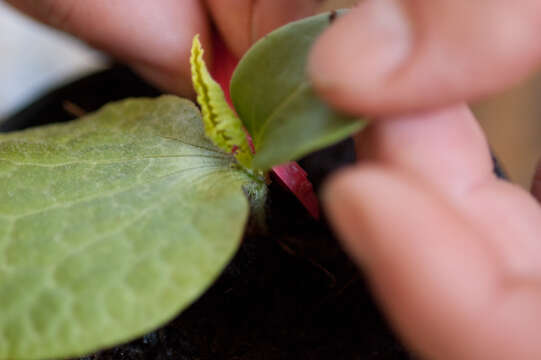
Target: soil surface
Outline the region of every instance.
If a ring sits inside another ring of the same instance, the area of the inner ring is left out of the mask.
[[[230,359],[238,360],[251,359],[326,359],[400,360],[413,358],[395,338],[375,305],[362,275],[346,256],[324,220],[314,221],[295,198],[275,182],[270,186],[269,213],[270,234],[263,236],[247,236],[234,260],[215,284],[193,305],[164,327],[133,342],[82,358],[86,360],[124,360],[155,359],[159,360]],[[86,111],[92,111],[109,101],[132,96],[152,96],[159,94],[124,68],[117,67],[77,82],[51,93],[1,125],[0,130],[7,131],[45,123],[50,119],[66,121],[76,117],[65,110],[67,101]],[[352,141],[348,141],[310,156],[301,162],[317,190],[329,173],[339,167],[354,161]]]

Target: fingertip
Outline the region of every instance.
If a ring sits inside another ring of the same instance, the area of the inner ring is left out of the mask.
[[[315,45],[310,58],[308,70],[316,90],[324,99],[337,108],[353,114],[389,115],[449,105],[455,102],[475,100],[514,84],[539,67],[541,59],[541,43],[535,40],[540,16],[535,16],[541,9],[540,3],[532,1],[526,6],[516,6],[507,2],[498,3],[489,8],[476,1],[435,1],[365,0],[350,12],[335,22],[320,38]]]
[[[413,39],[407,14],[397,0],[367,0],[362,2],[348,13],[337,19],[330,28],[323,33],[314,45],[309,58],[308,72],[318,93],[331,104],[344,111],[354,114],[380,113],[379,101],[374,96],[385,84],[402,66],[410,55]],[[394,111],[387,106],[385,113]]]
[[[356,177],[355,167],[351,167],[341,170],[336,173],[331,175],[329,179],[324,183],[321,192],[321,196],[323,203],[329,206],[332,206],[335,198],[340,197],[343,192],[344,187],[346,190],[350,185],[351,181]]]
[[[361,166],[355,166],[340,171],[331,177],[324,186],[322,192],[322,197],[324,208],[329,219],[344,246],[350,255],[356,260],[358,264],[366,269],[370,268],[372,247],[371,240],[376,236],[371,230],[379,227],[381,221],[385,221],[384,209],[385,205],[379,202],[386,196],[381,191],[386,188],[390,190],[393,186],[388,180],[388,174],[382,169],[374,165],[365,164]]]
[[[359,191],[358,190],[363,180],[362,176],[363,172],[360,166],[356,165],[338,171],[330,176],[328,180],[323,185],[321,192],[321,197],[323,205],[324,206],[331,221],[339,220],[343,219],[343,214],[349,214],[348,210],[357,204],[357,199],[359,195]]]

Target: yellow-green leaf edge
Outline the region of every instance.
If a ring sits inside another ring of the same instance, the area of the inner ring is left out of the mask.
[[[197,101],[201,108],[206,134],[213,142],[217,146],[229,153],[234,153],[235,157],[243,167],[250,169],[253,155],[242,123],[235,113],[230,107],[225,98],[222,88],[211,76],[206,66],[203,56],[204,52],[199,39],[199,34],[193,38],[190,61],[193,86],[197,94]]]

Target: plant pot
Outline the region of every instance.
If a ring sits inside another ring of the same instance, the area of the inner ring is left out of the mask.
[[[90,355],[84,359],[274,359],[409,359],[413,358],[395,338],[375,304],[359,271],[344,254],[325,221],[317,222],[310,217],[295,197],[274,183],[270,185],[269,209],[270,234],[266,236],[250,236],[245,238],[238,254],[214,285],[195,303],[164,327],[130,343]],[[68,121],[76,117],[66,109],[81,109],[87,112],[96,110],[107,102],[128,97],[159,95],[159,91],[146,84],[126,68],[118,66],[84,78],[49,93],[0,125],[0,131],[12,131],[53,122]],[[301,161],[317,191],[326,176],[337,168],[355,161],[353,142],[347,141],[310,156]]]

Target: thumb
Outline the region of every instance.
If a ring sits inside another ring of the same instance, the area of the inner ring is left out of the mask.
[[[501,89],[523,78],[541,62],[541,42],[537,40],[541,19],[541,2],[535,0],[497,1],[446,0],[436,1],[406,0],[364,0],[350,12],[338,20],[321,38],[316,44],[311,55],[310,72],[317,90],[332,104],[352,113],[389,114],[451,104],[465,99],[470,100]]]

